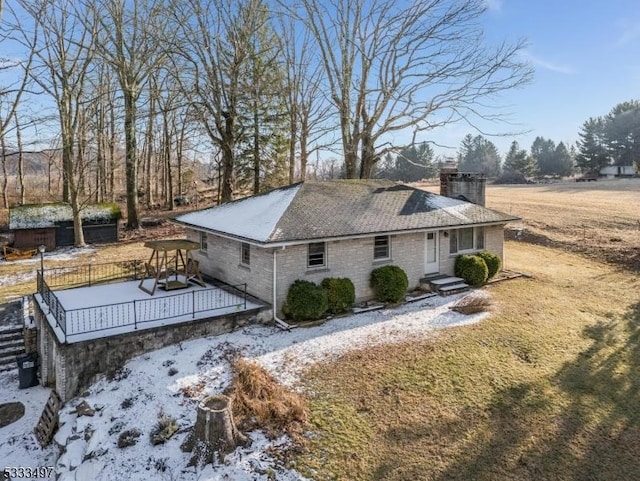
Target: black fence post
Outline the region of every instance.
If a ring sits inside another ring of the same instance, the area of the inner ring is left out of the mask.
[[[244,283],[244,309],[248,308],[247,307],[247,283]]]
[[[193,290],[191,291],[192,297],[192,319],[195,319],[196,314],[195,305],[195,290]]]
[[[137,330],[137,306],[135,298],[133,301],[134,317],[134,329]]]

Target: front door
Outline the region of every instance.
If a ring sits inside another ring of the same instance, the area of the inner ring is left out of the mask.
[[[438,273],[439,271],[439,253],[438,232],[426,232],[425,235],[425,274]]]

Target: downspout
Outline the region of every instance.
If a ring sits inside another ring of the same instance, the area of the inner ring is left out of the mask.
[[[294,326],[290,325],[283,320],[277,317],[277,249],[273,249],[273,268],[272,291],[272,298],[273,320],[277,326],[284,330],[291,330]],[[285,250],[285,246],[282,246],[281,250]]]

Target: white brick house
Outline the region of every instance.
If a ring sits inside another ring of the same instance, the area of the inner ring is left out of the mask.
[[[289,287],[297,278],[318,283],[326,277],[349,277],[354,284],[358,301],[373,297],[368,283],[371,271],[380,265],[391,264],[400,266],[407,274],[411,286],[416,286],[426,274],[439,273],[452,275],[456,255],[487,250],[503,257],[503,229],[505,224],[518,218],[465,201],[442,196],[410,186],[379,180],[340,180],[320,182],[302,182],[212,208],[181,215],[174,220],[187,227],[187,237],[202,244],[196,255],[204,274],[231,284],[246,283],[249,294],[274,304],[279,314]]]

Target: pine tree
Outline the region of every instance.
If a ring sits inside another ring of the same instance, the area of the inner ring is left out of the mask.
[[[505,171],[519,172],[528,178],[536,174],[536,164],[526,150],[520,148],[518,142],[514,140],[511,145],[510,149],[505,158],[504,169]]]
[[[602,167],[606,166],[609,162],[609,154],[606,147],[604,129],[604,119],[600,118],[590,118],[583,124],[579,133],[580,140],[578,142],[578,146],[579,152],[576,158],[576,164],[582,173],[598,173]]]

